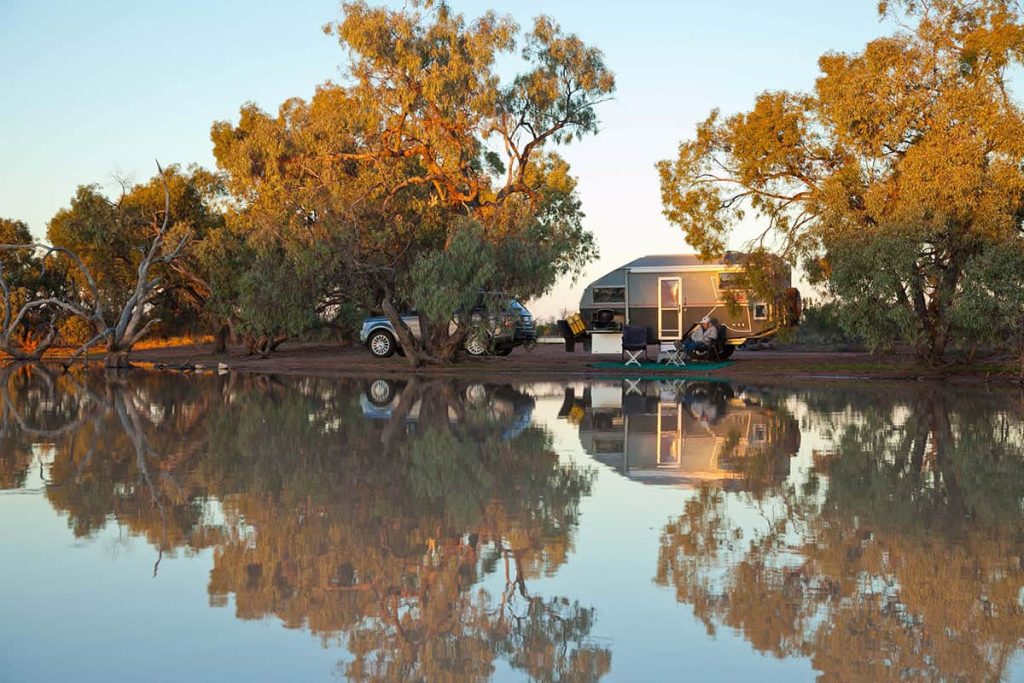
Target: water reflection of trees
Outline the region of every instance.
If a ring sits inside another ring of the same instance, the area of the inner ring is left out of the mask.
[[[246,619],[274,615],[290,627],[305,627],[328,642],[344,643],[353,657],[342,673],[356,679],[487,678],[497,658],[541,680],[595,680],[610,669],[610,652],[589,641],[595,612],[569,599],[534,595],[531,582],[561,567],[571,552],[581,497],[589,494],[593,473],[560,463],[545,431],[527,423],[533,400],[509,387],[415,380],[395,384],[390,404],[368,403],[363,384],[264,378],[69,375],[33,369],[7,372],[5,398],[4,426],[0,481],[7,487],[23,486],[41,448],[47,449],[46,496],[78,536],[90,536],[112,520],[153,544],[158,556],[213,548],[214,560],[209,587],[211,604],[224,606],[233,595],[237,616]]]
[[[39,449],[46,449],[53,441],[67,434],[75,434],[99,403],[83,389],[71,375],[53,375],[46,371],[32,366],[11,365],[0,369],[0,466],[0,489],[20,488],[25,485],[30,467]]]
[[[803,398],[827,436],[829,447],[816,453],[812,474],[806,481],[785,483],[744,499],[705,487],[663,531],[656,580],[675,588],[678,600],[689,604],[711,632],[724,625],[741,633],[758,650],[780,656],[807,656],[828,679],[871,680],[912,677],[975,680],[999,680],[1024,637],[1021,502],[1024,498],[1024,419],[1005,396],[967,399],[945,392],[886,395],[881,393],[835,394],[809,392]],[[746,503],[762,514],[762,523],[752,529],[740,523],[736,508]]]

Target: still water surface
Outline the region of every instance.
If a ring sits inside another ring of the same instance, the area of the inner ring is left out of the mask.
[[[0,681],[446,680],[876,680],[903,679],[1021,680],[1024,676],[1024,405],[1019,395],[919,387],[770,389],[703,381],[596,381],[497,384],[454,380],[337,380],[247,376],[69,375],[8,368],[0,385]]]

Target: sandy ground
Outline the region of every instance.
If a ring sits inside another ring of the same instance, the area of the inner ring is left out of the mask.
[[[195,363],[212,370],[223,362],[234,372],[328,376],[356,375],[381,377],[416,374],[523,379],[574,377],[691,376],[707,374],[725,379],[774,383],[793,381],[880,380],[948,381],[976,383],[982,382],[1013,381],[1012,366],[987,363],[965,368],[929,369],[919,366],[910,355],[872,355],[867,353],[799,350],[739,350],[732,356],[732,366],[708,372],[695,365],[658,372],[648,370],[595,368],[593,362],[616,360],[616,356],[597,356],[584,352],[579,345],[574,353],[565,352],[563,344],[541,344],[531,351],[519,348],[507,357],[461,357],[459,362],[450,366],[434,366],[413,370],[405,358],[396,355],[387,359],[374,358],[364,347],[342,347],[336,344],[286,343],[268,359],[248,356],[243,348],[234,348],[226,355],[212,354],[210,346],[183,346],[142,350],[132,353],[132,363],[175,369],[190,369]],[[657,357],[657,346],[649,349],[650,358]]]

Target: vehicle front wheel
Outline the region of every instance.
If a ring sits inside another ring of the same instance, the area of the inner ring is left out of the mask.
[[[382,379],[376,379],[366,387],[366,395],[370,402],[379,407],[387,406],[394,399],[395,393],[395,387],[392,382]]]
[[[396,342],[394,336],[389,332],[385,330],[379,330],[372,333],[367,341],[367,345],[372,354],[376,357],[381,358],[387,358],[394,354],[396,350]]]
[[[488,345],[485,336],[481,333],[471,333],[466,339],[464,343],[464,347],[468,354],[475,356],[483,356],[487,354],[488,350]]]
[[[471,405],[478,406],[482,406],[487,403],[488,393],[486,386],[480,383],[469,384],[465,391],[465,398]]]

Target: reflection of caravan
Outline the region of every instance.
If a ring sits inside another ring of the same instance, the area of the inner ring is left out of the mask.
[[[771,317],[768,302],[751,300],[737,282],[743,271],[740,254],[728,253],[724,259],[708,262],[701,261],[696,255],[655,255],[639,258],[616,269],[596,280],[585,289],[580,302],[581,314],[591,327],[628,324],[647,327],[649,340],[679,340],[702,316],[711,315],[728,328],[728,335],[736,344],[769,331]],[[783,281],[778,284],[784,289],[790,286],[789,270],[780,263]],[[733,306],[726,306],[729,300],[736,302]]]
[[[575,408],[582,408],[579,431],[582,447],[596,459],[612,467],[629,478],[646,483],[691,486],[705,481],[736,487],[755,481],[785,477],[789,471],[789,460],[799,449],[799,429],[794,418],[741,397],[729,384],[710,382],[629,382],[592,385],[581,399],[569,398],[573,406],[565,410],[567,416]]]

